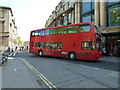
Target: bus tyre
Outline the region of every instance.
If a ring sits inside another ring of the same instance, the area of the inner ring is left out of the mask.
[[[69,53],[69,56],[68,56],[70,60],[75,60],[76,58],[76,54],[73,52]]]
[[[39,51],[38,54],[39,56],[43,56],[43,52],[41,51]]]

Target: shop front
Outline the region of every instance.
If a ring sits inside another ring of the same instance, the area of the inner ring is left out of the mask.
[[[107,54],[107,55],[114,56],[120,56],[120,27],[108,27],[110,28],[103,29],[102,32],[105,38],[105,40],[104,44],[106,48]]]

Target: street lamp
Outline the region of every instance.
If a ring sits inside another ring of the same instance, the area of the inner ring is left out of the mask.
[[[64,17],[66,14],[63,13],[62,16]]]

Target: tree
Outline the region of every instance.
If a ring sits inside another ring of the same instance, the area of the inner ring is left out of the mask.
[[[21,46],[22,46],[23,43],[20,36],[18,36],[17,40],[18,38],[18,45]]]

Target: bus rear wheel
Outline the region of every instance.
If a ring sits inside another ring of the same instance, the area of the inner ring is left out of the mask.
[[[43,52],[40,50],[38,53],[39,56],[43,56]]]
[[[68,57],[69,57],[70,60],[75,60],[76,58],[76,54],[74,52],[70,52]]]

